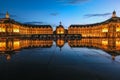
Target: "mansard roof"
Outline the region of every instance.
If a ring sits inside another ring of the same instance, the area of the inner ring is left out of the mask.
[[[37,25],[27,24],[23,24],[23,26],[35,28],[41,27],[42,28],[52,28],[51,25]]]
[[[107,24],[111,22],[120,23],[120,17],[113,17],[105,21],[99,23],[91,24],[79,25],[70,25],[70,27],[91,27],[100,25],[105,24]]]
[[[61,25],[57,26],[57,28],[64,28],[63,25],[59,24]]]
[[[2,18],[1,20],[0,18],[0,23],[8,23],[21,25],[25,27],[34,27],[32,28],[37,27],[48,28],[52,28],[51,25],[37,25],[27,24],[23,24],[14,20],[15,19],[6,18]]]
[[[14,19],[6,18],[2,18],[1,20],[0,18],[0,23],[10,23],[17,24],[15,23],[20,24],[19,22],[12,20]]]

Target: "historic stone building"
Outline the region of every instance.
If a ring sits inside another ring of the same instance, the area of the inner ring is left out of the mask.
[[[54,37],[60,38],[58,37],[60,37],[64,38],[73,36],[73,38],[77,36],[78,35],[82,35],[82,37],[95,37],[104,38],[108,37],[106,38],[115,37],[120,37],[120,17],[118,17],[116,16],[116,12],[114,11],[111,18],[103,22],[99,23],[83,25],[70,25],[67,31],[63,26],[60,21],[60,25],[55,28],[57,29],[53,32],[53,28],[49,25],[36,25],[22,24],[18,22],[14,21],[16,20],[11,19],[7,11],[6,16],[7,17],[0,19],[0,37],[3,36],[3,37],[8,36],[27,36],[27,37],[31,36],[35,36],[44,35],[39,37],[42,37],[40,38],[47,37],[52,37],[53,34],[55,34]]]
[[[84,37],[120,37],[120,17],[118,17],[116,16],[116,12],[114,11],[111,18],[103,22],[99,23],[92,24],[82,25],[70,25],[68,29],[68,34],[81,34],[83,38]]]
[[[56,27],[56,34],[65,34],[65,30],[62,24],[61,23],[60,21],[60,25]]]
[[[13,20],[14,19],[11,19],[7,11],[6,16],[6,18],[4,18],[0,19],[0,36],[11,36],[18,35],[16,36],[21,35],[25,35],[29,36],[34,35],[42,35],[40,34],[46,35],[47,33],[47,35],[51,34],[49,35],[53,34],[53,28],[49,25],[36,25],[22,24]]]

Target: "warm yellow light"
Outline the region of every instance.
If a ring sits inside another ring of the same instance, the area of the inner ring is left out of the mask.
[[[13,32],[14,32],[18,33],[19,31],[19,29],[15,28],[14,27]]]
[[[2,32],[2,29],[0,27],[0,32]]]
[[[2,50],[0,51],[5,50],[6,46],[6,43],[4,42],[0,42],[0,50]]]
[[[5,28],[0,28],[0,32],[5,32]]]
[[[116,28],[116,32],[120,32],[120,28]]]
[[[108,28],[104,28],[103,30],[102,28],[102,32],[108,32]]]
[[[120,46],[120,41],[116,41],[116,46]]]
[[[10,54],[9,56],[8,54],[6,57],[7,60],[10,60],[11,58]]]
[[[102,45],[108,45],[108,41],[107,40],[103,40],[102,43]]]
[[[64,44],[64,40],[57,40],[57,45],[59,46],[63,46]]]
[[[63,31],[61,31],[61,34],[63,34]]]
[[[64,34],[64,32],[62,31],[58,31],[57,34]]]
[[[13,43],[14,49],[20,49],[20,41],[14,41],[14,45]]]

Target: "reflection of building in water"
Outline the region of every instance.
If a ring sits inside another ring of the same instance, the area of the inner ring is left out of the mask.
[[[34,47],[51,47],[53,43],[53,40],[22,40],[20,41],[24,44],[20,46],[22,47],[21,48]]]
[[[118,55],[120,55],[120,38],[84,38],[80,40],[69,40],[68,43],[70,47],[85,47],[94,48],[98,48],[103,50],[109,53],[110,54],[112,59],[115,60],[115,57]]]
[[[12,39],[0,39],[0,56],[2,56],[6,57],[6,60],[10,60],[11,59],[11,55],[17,51],[21,49],[28,48],[32,48],[37,47],[44,48],[51,47],[53,43],[53,41],[51,40],[35,40],[37,39],[31,40],[27,40],[23,39],[25,40],[16,39],[10,38]]]
[[[18,35],[16,36],[21,35],[27,36],[25,35],[29,36],[33,35],[48,34],[53,34],[53,30],[51,26],[49,25],[36,25],[22,24],[13,20],[14,19],[11,19],[8,13],[7,11],[6,16],[6,18],[4,18],[0,19],[0,35],[5,36]]]
[[[11,38],[12,39],[4,39],[0,40],[0,52],[14,51],[19,50],[23,48],[34,47],[51,47],[53,43],[53,41],[51,40],[38,40],[36,39],[32,40],[28,40],[24,39],[24,40],[15,39]]]
[[[0,40],[0,51],[11,51],[20,49],[20,47],[19,40],[17,39],[4,39]]]
[[[84,38],[80,40],[69,40],[68,43],[71,47],[91,47],[100,48],[106,51],[120,51],[120,38]]]
[[[65,43],[65,41],[61,39],[59,39],[56,41],[56,45],[60,48],[60,52]]]
[[[118,17],[117,18],[116,13],[114,10],[112,17],[109,19],[103,22],[94,24],[82,25],[71,25],[68,29],[68,34],[81,34],[83,38],[84,37],[120,37],[120,17]]]

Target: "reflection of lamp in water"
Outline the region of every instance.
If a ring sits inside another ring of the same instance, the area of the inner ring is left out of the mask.
[[[8,53],[8,55],[6,55],[6,59],[9,60],[11,59],[11,57]]]
[[[61,52],[61,49],[64,45],[65,42],[63,41],[65,40],[59,39],[56,41],[56,44],[60,49]]]

